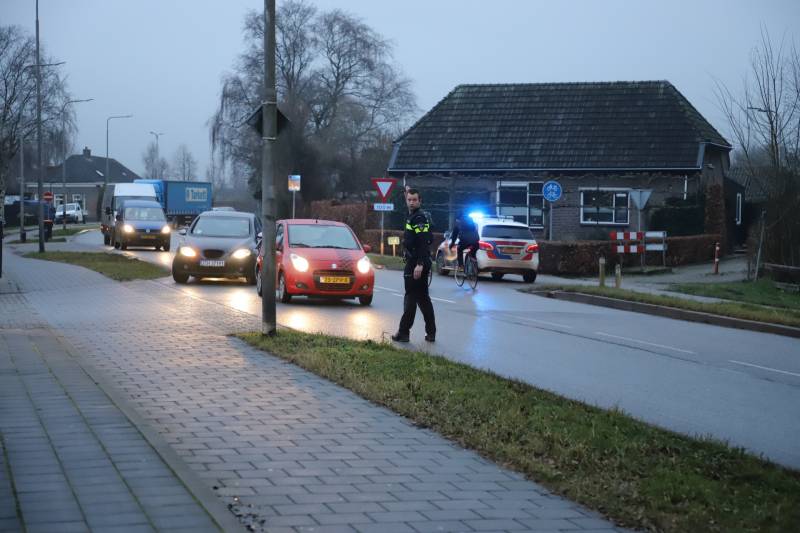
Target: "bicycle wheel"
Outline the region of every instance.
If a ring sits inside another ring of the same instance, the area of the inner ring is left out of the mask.
[[[466,275],[468,283],[473,290],[475,290],[478,282],[478,271],[477,262],[475,258],[469,257],[466,266],[467,271]]]
[[[460,269],[456,264],[454,271],[454,276],[456,283],[459,287],[463,286],[465,279],[465,273],[464,269]]]

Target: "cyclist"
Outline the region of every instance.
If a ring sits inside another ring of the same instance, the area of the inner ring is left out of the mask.
[[[469,253],[472,258],[476,257],[479,239],[478,230],[475,223],[466,211],[462,211],[457,217],[450,237],[450,242],[449,249],[452,250],[455,245],[456,239],[459,239],[457,255],[458,268],[463,271],[464,265],[463,254],[466,249],[470,249]]]

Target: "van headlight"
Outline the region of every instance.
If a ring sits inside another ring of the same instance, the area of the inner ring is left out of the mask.
[[[125,224],[123,227],[123,232],[126,233],[134,233],[135,231],[134,227],[129,224]]]
[[[180,254],[183,256],[193,258],[191,257],[196,257],[197,253],[193,248],[186,246],[181,246],[179,250]]]
[[[164,234],[169,234],[171,231],[171,229],[169,225],[166,225],[161,229],[161,233]]]
[[[365,274],[369,272],[371,265],[371,263],[368,256],[364,256],[359,260],[357,264],[357,268],[360,273]]]
[[[290,257],[293,266],[297,271],[301,272],[305,272],[309,269],[309,265],[308,261],[304,258],[296,254],[291,254]]]
[[[248,249],[244,248],[240,248],[233,252],[232,257],[235,259],[243,259],[250,256],[252,252]]]

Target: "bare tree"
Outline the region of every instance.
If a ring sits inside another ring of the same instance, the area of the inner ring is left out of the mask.
[[[173,159],[173,171],[177,176],[178,179],[186,181],[196,179],[197,169],[197,163],[193,155],[185,144],[180,144],[176,150]]]
[[[775,45],[766,30],[762,30],[761,41],[752,53],[749,72],[745,77],[741,91],[736,94],[721,83],[717,83],[717,95],[737,145],[736,161],[746,169],[753,188],[766,197],[765,212],[765,254],[768,261],[800,266],[800,152],[800,54],[795,43],[787,43],[785,39]]]
[[[35,63],[35,40],[19,26],[0,26],[0,209],[2,209],[7,183],[11,175],[10,163],[20,149],[20,140],[25,137],[30,142],[35,136],[36,123],[35,104],[35,68],[31,68]],[[63,105],[70,97],[65,79],[61,76],[58,67],[41,67],[43,103],[42,107],[44,160],[52,163],[60,159],[71,144],[71,135],[75,132],[74,117],[68,109],[62,114]],[[42,63],[56,63],[53,59],[42,54]]]
[[[335,187],[342,191],[361,191],[368,187],[367,175],[353,176],[353,169],[361,167],[357,162],[369,150],[373,160],[376,146],[383,147],[388,132],[397,132],[416,109],[410,82],[393,63],[392,45],[358,18],[340,10],[321,12],[306,0],[290,0],[280,5],[276,18],[278,33],[276,59],[280,109],[293,123],[279,143],[279,173],[299,173],[303,175],[303,196],[306,200],[327,196]],[[224,77],[219,105],[211,121],[212,151],[227,160],[234,176],[256,177],[260,174],[259,139],[241,124],[259,106],[263,74],[263,18],[253,11],[246,16],[244,25],[248,46],[237,62],[234,72]],[[261,180],[250,179],[251,188],[256,189]]]
[[[142,158],[145,170],[145,177],[149,179],[164,179],[168,174],[170,170],[167,160],[159,155],[158,148],[155,142],[151,141],[143,153]]]

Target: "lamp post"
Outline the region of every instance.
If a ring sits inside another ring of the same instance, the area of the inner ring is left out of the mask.
[[[277,105],[275,51],[276,41],[275,0],[264,0],[264,79],[262,111],[262,221],[262,237],[263,257],[261,273],[262,285],[262,318],[261,331],[262,335],[274,336],[277,331],[275,289],[276,276],[275,271],[275,239],[276,235],[275,212],[275,176],[273,146],[277,136]]]
[[[162,132],[158,132],[150,131],[149,133],[155,136],[156,140],[156,146],[155,169],[155,174],[154,179],[163,179],[163,176],[159,176],[160,172],[160,167],[159,144],[159,140],[160,136],[165,134]]]
[[[115,115],[107,117],[106,136],[106,160],[104,178],[104,191],[108,184],[109,164],[109,122],[114,119],[132,118],[134,116],[130,114],[128,115]]]
[[[66,129],[64,126],[64,137],[63,139],[64,157],[62,165],[62,192],[63,196],[62,203],[63,209],[62,214],[63,214],[62,218],[63,230],[66,230],[66,207],[67,201],[66,178],[66,170],[67,154],[68,150],[66,136]],[[62,125],[64,125],[63,117],[66,107],[71,104],[93,101],[93,99],[78,99],[70,100],[64,103],[61,109]]]

